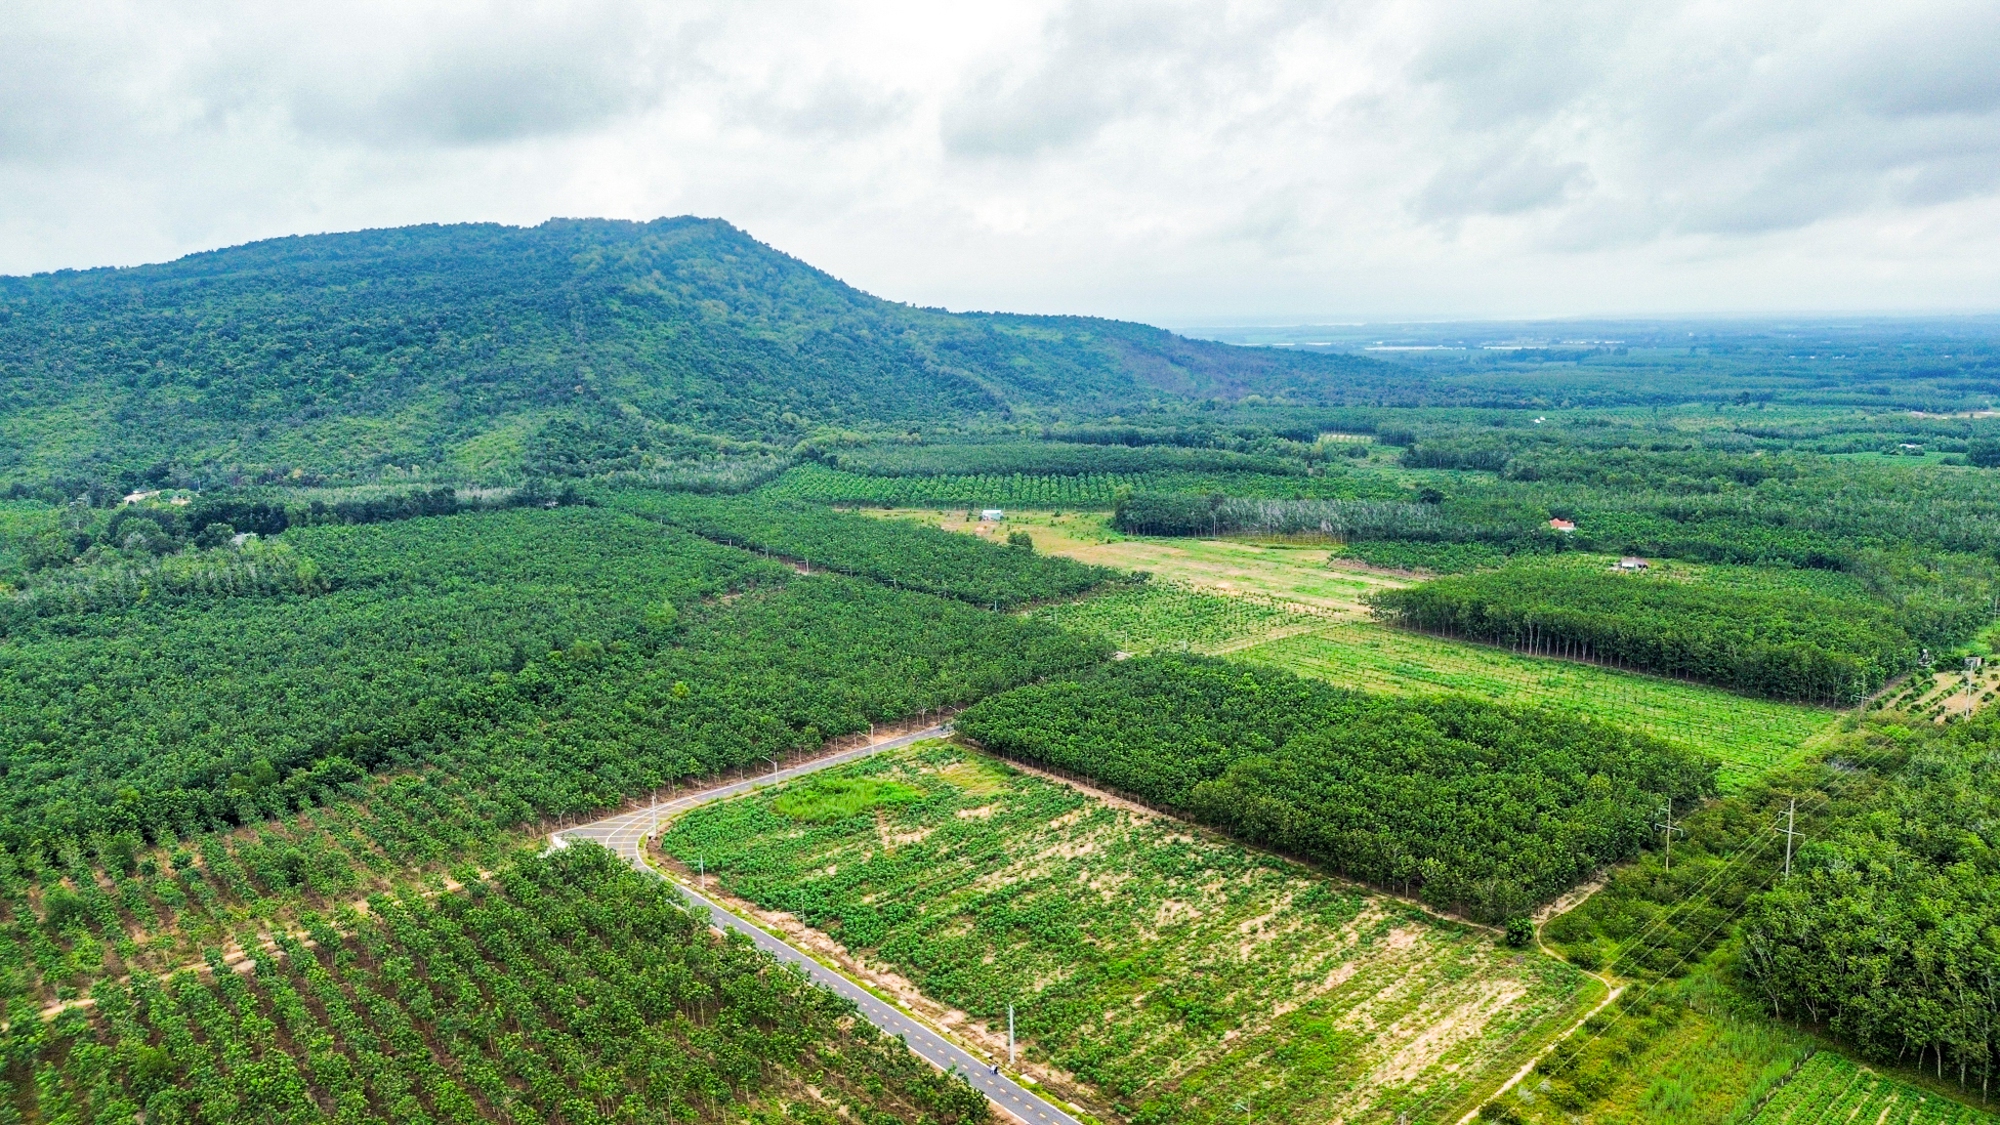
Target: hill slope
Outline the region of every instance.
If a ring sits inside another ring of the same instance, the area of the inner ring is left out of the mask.
[[[1095,319],[940,313],[877,299],[758,242],[724,222],[683,217],[644,223],[555,220],[530,229],[490,225],[428,226],[271,240],[148,266],[0,279],[0,482],[214,475],[270,478],[293,469],[334,478],[412,463],[473,478],[509,473],[538,457],[591,457],[703,444],[693,435],[788,443],[820,425],[924,425],[1006,416],[1016,406],[1089,413],[1191,398],[1284,394],[1305,401],[1341,400],[1409,377],[1363,359],[1238,348],[1188,340],[1148,326]]]

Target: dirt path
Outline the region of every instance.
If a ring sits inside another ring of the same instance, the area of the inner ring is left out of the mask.
[[[1535,1065],[1574,1035],[1591,1019],[1617,1000],[1630,983],[1616,981],[1607,974],[1578,969],[1606,986],[1607,995],[1568,1028],[1537,1051],[1519,1070],[1482,1102],[1463,1116],[1457,1125],[1470,1125],[1476,1118],[1481,1107],[1502,1097],[1530,1075]],[[1577,887],[1541,909],[1534,917],[1536,948],[1544,955],[1557,960],[1566,960],[1542,941],[1542,929],[1549,921],[1579,907],[1608,885],[1610,874],[1608,869],[1588,882]]]

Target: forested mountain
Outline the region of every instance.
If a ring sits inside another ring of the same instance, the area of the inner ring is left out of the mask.
[[[427,226],[270,240],[153,265],[0,279],[0,482],[119,478],[179,483],[347,477],[413,464],[471,479],[553,469],[578,461],[639,467],[648,456],[731,450],[732,442],[789,445],[823,425],[921,427],[1006,418],[1020,406],[1088,412],[1260,394],[1309,401],[1339,400],[1410,377],[1369,359],[1239,348],[1189,340],[1144,325],[1085,318],[949,313],[900,305],[859,291],[718,221],[683,217],[644,223],[562,219],[531,228],[482,225]]]

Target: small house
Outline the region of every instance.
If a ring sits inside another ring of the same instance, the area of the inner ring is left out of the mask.
[[[980,520],[988,522],[994,522],[1001,521],[1004,517],[1004,510],[995,508],[993,509],[983,509],[980,514]]]
[[[1615,567],[1622,571],[1634,572],[1647,570],[1650,564],[1647,559],[1634,556],[1627,556],[1621,558]]]
[[[1573,521],[1559,518],[1551,518],[1549,522],[1549,527],[1556,532],[1567,534],[1574,533],[1576,529],[1576,525]]]

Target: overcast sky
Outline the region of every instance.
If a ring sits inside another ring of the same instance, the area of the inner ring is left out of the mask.
[[[2000,4],[1846,0],[1608,3],[934,3],[318,3],[10,1],[0,22],[0,273],[145,262],[268,236],[424,222],[537,222],[551,216],[715,215],[872,293],[931,306],[1111,315],[1167,324],[1699,312],[2000,310]]]

